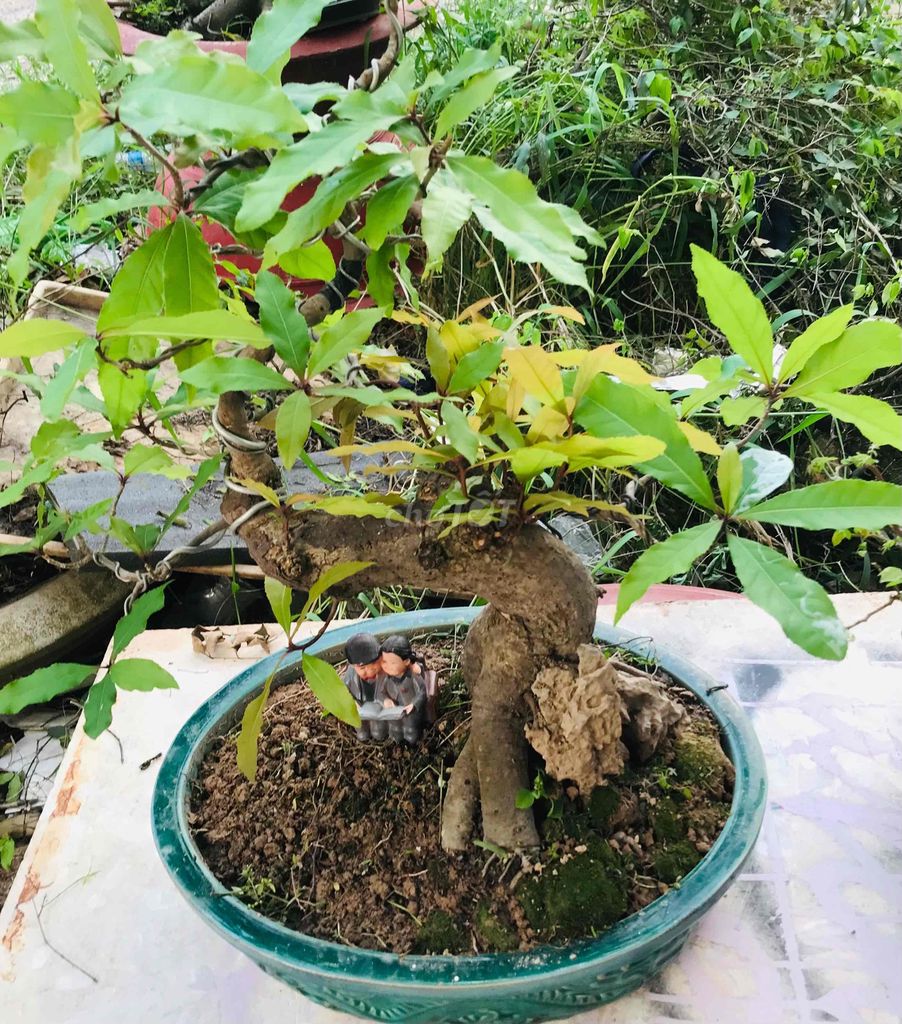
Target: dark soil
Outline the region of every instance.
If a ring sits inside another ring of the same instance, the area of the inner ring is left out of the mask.
[[[544,849],[529,860],[478,844],[463,855],[447,855],[440,847],[440,807],[448,774],[467,734],[468,703],[451,639],[426,645],[426,661],[438,670],[442,684],[439,719],[418,747],[360,744],[349,728],[326,716],[302,681],[277,689],[266,708],[256,782],[250,783],[236,769],[235,732],[212,743],[196,781],[190,818],[199,846],[214,874],[249,906],[306,934],[361,947],[404,953],[467,953],[526,950],[538,945],[592,936],[666,892],[703,857],[729,815],[733,772],[718,748],[716,724],[691,693],[676,686],[677,696],[690,712],[690,727],[647,765],[631,768],[585,798],[573,787],[561,786],[538,772],[535,802]]]
[[[57,571],[39,556],[31,554],[0,556],[0,605],[10,602],[38,584],[52,577]],[[24,537],[33,537],[37,530],[37,499],[27,495],[17,503],[0,509],[0,533],[10,534]]]

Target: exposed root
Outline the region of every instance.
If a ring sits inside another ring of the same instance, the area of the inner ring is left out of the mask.
[[[441,840],[442,848],[447,851],[460,852],[468,847],[475,820],[476,809],[479,798],[479,780],[474,746],[472,739],[468,738],[456,762],[448,784],[448,788],[443,807],[441,830]]]

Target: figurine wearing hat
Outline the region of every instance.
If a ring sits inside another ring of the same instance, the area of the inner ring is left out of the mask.
[[[360,633],[352,636],[346,643],[345,652],[348,664],[342,678],[359,707],[376,703],[381,703],[384,698],[382,686],[383,678],[381,662],[382,651],[378,640],[370,633]],[[362,741],[385,738],[386,728],[383,723],[362,719],[360,727],[356,731],[357,738]],[[372,729],[373,725],[383,728]]]

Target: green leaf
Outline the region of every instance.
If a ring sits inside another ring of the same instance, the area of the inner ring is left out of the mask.
[[[471,393],[478,385],[495,372],[500,364],[504,349],[504,342],[485,342],[478,348],[464,355],[460,360],[447,387],[448,393]]]
[[[718,460],[717,471],[718,486],[725,511],[729,513],[734,509],[741,491],[743,479],[743,470],[740,460],[739,452],[735,444],[729,444],[724,447]]]
[[[808,360],[798,376],[785,393],[789,396],[806,398],[810,395],[829,393],[860,384],[878,369],[902,363],[902,326],[888,320],[866,320],[851,326],[837,339],[818,348]]]
[[[196,52],[160,65],[149,74],[134,77],[122,91],[118,112],[124,122],[150,135],[160,131],[178,135],[222,133],[236,144],[274,133],[292,133],[306,130],[306,121],[280,89],[245,64],[221,59],[214,54]]]
[[[112,709],[117,697],[116,686],[109,671],[103,678],[93,684],[90,689],[83,708],[85,733],[92,739],[98,738],[112,723]]]
[[[202,339],[229,340],[251,345],[262,349],[269,343],[260,327],[252,321],[221,308],[203,311],[187,313],[177,316],[161,316],[145,319],[133,320],[122,325],[107,328],[103,338],[134,337],[167,338],[177,340]]]
[[[560,205],[548,203],[539,198],[533,185],[525,175],[513,169],[504,169],[486,157],[452,155],[447,158],[446,164],[461,190],[474,197],[474,211],[482,226],[503,243],[512,259],[529,263],[540,263],[559,281],[588,289],[584,266],[579,261],[585,258],[585,252],[574,241],[574,235],[581,235],[595,241],[597,235],[574,212]]]
[[[451,402],[443,402],[441,408],[441,416],[444,432],[451,446],[458,452],[472,465],[478,461],[481,441],[480,435],[470,425],[464,412]]]
[[[96,672],[96,666],[71,663],[58,663],[51,666],[39,669],[26,676],[8,683],[0,688],[0,714],[17,714],[25,707],[46,702],[60,695],[81,687],[88,678]]]
[[[835,418],[852,424],[874,445],[888,445],[902,450],[902,417],[889,403],[866,395],[851,395],[839,392],[831,393],[813,392],[805,395],[805,400],[818,407],[827,411]]]
[[[266,576],[264,582],[264,587],[267,598],[276,620],[287,635],[291,632],[292,617],[291,613],[292,589],[274,578]]]
[[[272,390],[291,390],[294,386],[280,374],[271,368],[249,358],[239,357],[211,357],[180,373],[181,379],[187,383],[201,390],[218,394],[233,391],[241,391],[250,392]]]
[[[530,790],[520,789],[517,793],[515,799],[515,805],[517,809],[525,810],[531,808],[537,799],[536,795]]]
[[[281,254],[278,259],[278,266],[291,276],[302,280],[331,281],[336,275],[336,263],[331,251],[325,242],[321,239],[314,242],[306,244],[297,249]]]
[[[742,486],[732,511],[735,515],[762,499],[783,485],[788,479],[794,468],[793,460],[782,453],[752,446],[743,451],[740,457],[743,474]]]
[[[325,710],[340,720],[356,728],[360,726],[360,716],[356,702],[332,665],[315,656],[304,654],[302,658],[302,669],[308,685]]]
[[[897,588],[902,587],[902,569],[892,566],[883,569],[879,576],[879,581],[886,586],[892,588]]]
[[[269,675],[259,696],[249,702],[243,714],[241,726],[236,745],[237,749],[237,764],[240,771],[251,781],[255,780],[257,768],[257,756],[258,740],[263,721],[263,714],[266,702],[269,696],[273,676]]]
[[[423,240],[427,247],[428,257],[425,268],[426,273],[441,268],[444,255],[472,214],[475,200],[468,192],[461,190],[448,172],[443,168],[433,178],[429,184],[427,193],[422,203],[421,229]]]
[[[116,21],[106,0],[78,0],[81,33],[101,52],[112,59],[121,56],[121,43]]]
[[[145,692],[156,689],[171,689],[178,688],[178,683],[171,673],[152,660],[137,658],[129,658],[117,661],[110,667],[109,673],[116,687],[121,690]]]
[[[162,528],[154,524],[143,524],[133,525],[120,517],[112,516],[109,522],[109,532],[131,550],[141,557],[152,551],[163,532]]]
[[[742,515],[744,519],[810,529],[861,529],[878,530],[890,525],[902,525],[902,487],[891,483],[850,479],[816,484],[783,493],[745,510]]]
[[[752,418],[761,416],[765,412],[766,404],[764,397],[754,396],[742,396],[744,397],[732,398],[728,397],[723,400],[720,406],[720,414],[723,422],[726,426],[731,427],[742,425]]]
[[[307,135],[298,142],[279,151],[264,173],[246,186],[240,210],[235,218],[235,225],[238,230],[245,231],[264,225],[275,216],[288,193],[298,185],[314,176],[324,177],[333,171],[352,162],[375,132],[389,128],[395,119],[393,115],[370,122],[332,121],[322,128]]]
[[[128,192],[112,197],[108,197],[79,208],[74,217],[72,223],[76,231],[81,232],[93,224],[125,211],[166,206],[167,200],[161,193],[152,189],[143,189],[135,192]]]
[[[277,444],[280,458],[285,469],[291,469],[303,450],[310,430],[312,420],[310,399],[304,392],[298,391],[288,396],[279,408],[276,416],[275,429]]]
[[[44,60],[44,39],[33,20],[22,20],[10,23],[0,22],[0,62],[5,62],[19,58],[28,57],[40,61]]]
[[[500,42],[496,42],[489,50],[473,48],[465,50],[455,66],[443,76],[443,81],[435,90],[432,97],[433,102],[440,102],[448,96],[464,82],[476,75],[493,69],[497,64],[500,58],[501,48]]]
[[[478,109],[486,104],[491,98],[500,84],[518,73],[518,68],[511,66],[507,66],[484,72],[471,78],[465,87],[453,94],[439,115],[435,129],[435,138],[441,139]]]
[[[11,868],[13,862],[15,851],[15,843],[11,836],[5,835],[0,838],[0,870],[7,871]]]
[[[86,337],[83,330],[63,321],[34,318],[14,323],[0,334],[0,357],[16,357],[33,358],[48,352],[66,347]]]
[[[377,89],[372,91],[356,89],[348,90],[332,108],[331,113],[339,119],[363,122],[371,126],[371,131],[376,131],[375,125],[385,117],[391,117],[391,123],[405,117],[414,105],[416,97],[414,90],[416,71],[416,57],[410,52],[401,63],[397,65],[388,78],[380,83]]]
[[[687,572],[696,561],[710,549],[720,532],[721,522],[716,520],[673,535],[664,541],[655,543],[634,562],[620,584],[616,607],[615,622],[619,620],[634,603],[653,585]]]
[[[96,328],[100,334],[138,316],[180,316],[187,313],[218,309],[220,305],[218,286],[211,252],[198,227],[185,214],[180,214],[175,221],[152,233],[148,240],[128,257],[114,278],[108,298],[101,309]],[[124,347],[120,355],[134,354]]]
[[[95,343],[91,340],[77,345],[61,364],[52,378],[46,382],[40,405],[42,417],[48,421],[58,419],[67,404],[77,384],[87,376],[90,371],[96,368]]]
[[[88,57],[79,22],[79,11],[74,0],[37,0],[36,6],[35,21],[45,40],[45,52],[57,75],[71,90],[84,99],[99,102],[98,91]]]
[[[393,180],[378,190],[366,205],[366,222],[361,231],[361,236],[368,246],[374,249],[381,247],[387,235],[401,230],[411,205],[419,192],[419,182],[415,175],[411,174]]]
[[[395,510],[393,506],[385,501],[384,497],[376,493],[372,493],[363,496],[353,495],[318,498],[314,501],[305,502],[304,507],[322,511],[330,515],[363,518],[370,517],[404,522],[404,517]],[[333,453],[338,454],[338,449],[334,449]]]
[[[190,488],[182,497],[167,517],[162,528],[161,535],[165,533],[173,524],[176,520],[186,512],[197,492],[201,490],[218,469],[222,458],[220,455],[215,455],[202,462],[196,471],[194,480]]]
[[[54,146],[69,140],[75,133],[75,117],[79,110],[79,100],[66,90],[56,85],[33,80],[26,80],[14,90],[0,94],[0,123],[15,130],[16,134],[36,145]]]
[[[110,364],[102,363],[98,366],[98,382],[105,406],[105,414],[116,433],[120,434],[129,424],[142,404],[147,388],[147,372],[142,370],[132,370],[125,372]]]
[[[385,312],[390,311],[394,304],[395,279],[391,269],[391,264],[395,253],[394,246],[385,246],[370,253],[366,259],[366,284],[367,292],[377,306]]]
[[[7,268],[14,283],[21,284],[28,271],[28,256],[47,233],[63,201],[81,172],[81,162],[77,135],[73,135],[55,146],[36,145],[28,157],[26,180],[22,190],[24,208],[19,218],[18,231],[19,246],[12,258],[8,261]]]
[[[362,347],[383,315],[381,309],[359,309],[345,315],[336,323],[327,328],[311,346],[309,363],[307,369],[307,376],[312,377],[331,367],[341,359],[353,351]]]
[[[793,562],[768,547],[731,535],[728,539],[729,550],[744,593],[752,602],[776,619],[789,639],[814,656],[841,661],[846,655],[848,637],[825,590],[816,582],[805,577]]]
[[[311,587],[301,615],[301,619],[305,617],[309,611],[326,591],[374,564],[372,561],[348,561],[331,567],[323,572]]]
[[[278,260],[280,255],[298,248],[315,237],[338,218],[350,200],[358,198],[364,190],[388,174],[392,167],[406,158],[399,154],[379,154],[365,153],[350,164],[321,182],[312,198],[301,207],[289,213],[284,226],[268,243],[264,252],[264,265],[268,267]]]
[[[331,0],[274,0],[271,8],[258,17],[254,25],[248,45],[246,59],[249,66],[264,75],[282,55],[311,29],[319,23],[322,11]]]
[[[145,631],[149,618],[163,608],[165,601],[165,586],[160,586],[148,591],[134,601],[129,612],[118,621],[115,628],[113,638],[113,653],[114,657],[118,656],[128,645],[133,639]]]
[[[663,454],[649,461],[638,464],[636,468],[680,492],[706,508],[713,509],[715,504],[711,486],[699,457],[679,428],[671,411],[661,407],[653,395],[643,389],[615,382],[600,374],[581,398],[574,411],[574,420],[597,437],[618,437],[640,434],[660,438],[667,446]]]
[[[779,371],[779,381],[783,382],[802,370],[810,358],[818,349],[840,337],[847,328],[855,307],[850,304],[839,308],[813,322],[792,342],[783,358]]]
[[[283,281],[270,271],[260,271],[256,278],[255,298],[258,304],[261,327],[285,363],[301,377],[305,374],[310,347],[309,329],[305,319],[297,309],[294,294]]]
[[[692,244],[692,266],[698,285],[698,292],[705,302],[709,319],[724,335],[733,350],[745,360],[764,382],[770,383],[773,376],[773,335],[767,314],[760,300],[755,296],[742,276],[726,266],[710,253]]]
[[[172,479],[184,479],[190,476],[190,469],[184,465],[177,465],[163,448],[137,444],[126,452],[124,458],[124,476],[130,476],[136,473],[146,473],[157,474]]]

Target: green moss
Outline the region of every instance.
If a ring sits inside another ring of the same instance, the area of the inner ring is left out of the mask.
[[[128,13],[128,20],[143,30],[163,35],[167,34],[171,29],[178,28],[187,15],[187,11],[182,0],[138,0],[130,9]]]
[[[660,843],[674,842],[685,838],[687,829],[684,819],[673,801],[667,798],[658,800],[649,817],[655,838]]]
[[[518,948],[518,939],[515,931],[499,919],[497,915],[492,912],[488,904],[482,903],[478,908],[474,925],[475,932],[485,950],[489,952],[511,952]]]
[[[423,954],[431,953],[435,954],[463,952],[467,945],[467,938],[464,932],[447,912],[438,910],[430,912],[419,929],[414,947],[413,952]]]
[[[621,918],[627,910],[627,900],[620,857],[605,844],[596,843],[587,854],[573,857],[564,864],[548,864],[540,876],[519,887],[518,897],[530,926],[546,938],[577,938],[602,930]]]
[[[597,787],[592,791],[588,803],[588,813],[595,828],[603,828],[608,822],[620,804],[620,794],[614,787],[607,785]]]
[[[675,742],[673,766],[680,782],[693,786],[700,786],[712,792],[724,787],[725,766],[722,752],[716,739],[712,737],[691,733],[683,736]]]
[[[654,860],[654,866],[657,876],[661,881],[672,884],[689,872],[701,859],[702,854],[697,851],[693,845],[685,840],[670,844],[657,851]]]

